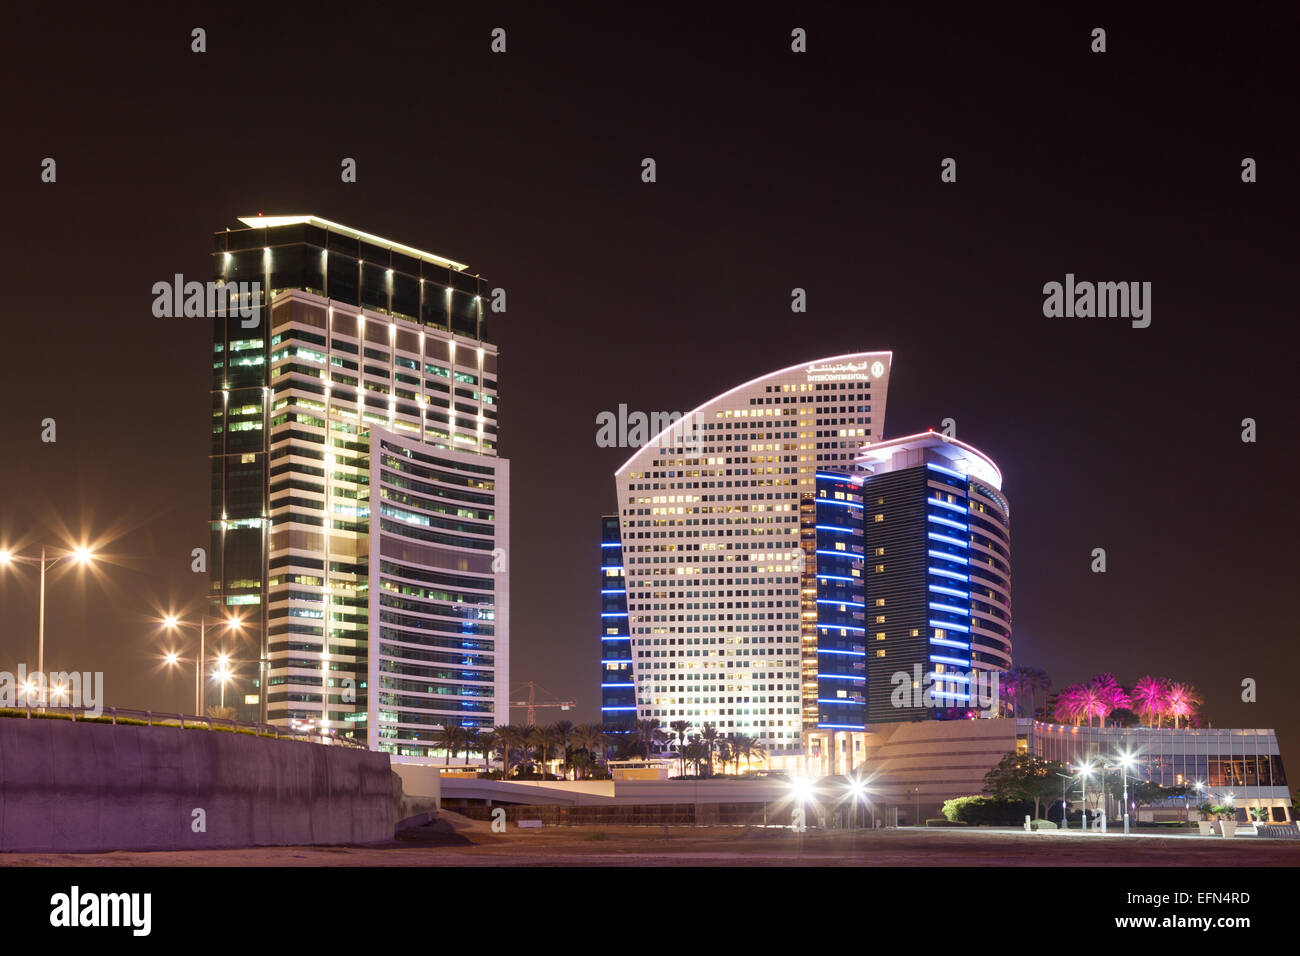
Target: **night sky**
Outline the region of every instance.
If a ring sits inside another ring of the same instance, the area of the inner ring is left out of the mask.
[[[55,12],[6,12],[5,287],[0,539],[12,547],[83,538],[107,541],[101,575],[62,570],[50,577],[46,669],[104,670],[109,704],[174,710],[192,707],[193,677],[158,673],[157,611],[199,608],[207,577],[190,573],[190,549],[208,545],[208,322],[151,316],[153,282],[210,277],[211,234],[250,214],[312,214],[460,260],[508,291],[508,313],[492,317],[500,350],[501,453],[512,461],[512,679],[581,701],[571,720],[598,718],[598,517],[615,507],[612,473],[631,452],[596,447],[596,415],[603,410],[685,411],[741,382],[792,363],[864,349],[894,350],[887,438],[956,420],[958,435],[998,461],[1012,506],[1015,660],[1047,669],[1057,687],[1108,669],[1125,684],[1150,671],[1196,684],[1214,726],[1276,727],[1293,764],[1300,728],[1295,706],[1297,512],[1289,490],[1295,468],[1296,179],[1294,9],[1237,7],[1203,20],[1089,9],[1071,13],[919,10],[911,20],[794,6],[781,13],[493,11],[303,6],[301,16],[208,4],[195,13]],[[1134,330],[1124,318],[1044,318],[1042,285],[1070,273],[1082,280],[1152,282],[1152,326]],[[0,670],[36,664],[36,585],[32,569],[0,572]],[[208,53],[190,53],[192,27],[207,28]],[[494,26],[507,29],[507,54],[488,51]],[[809,53],[790,52],[792,28],[807,29]],[[791,314],[792,288],[807,289],[808,313]],[[1258,704],[1240,702],[1244,677],[1258,680]],[[357,159],[358,183],[340,182],[342,158]],[[940,183],[942,158],[957,159],[957,183]],[[1258,161],[1258,183],[1241,182],[1242,158]],[[1088,50],[1096,26],[1106,28],[1108,53]],[[39,181],[45,156],[57,159],[57,183]],[[1241,442],[1244,417],[1258,420],[1258,443]],[[40,442],[43,418],[57,419],[57,443]],[[1089,571],[1096,547],[1107,549],[1108,573]],[[658,182],[641,182],[642,158],[656,159]]]

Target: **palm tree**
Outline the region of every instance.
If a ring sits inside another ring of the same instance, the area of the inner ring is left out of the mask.
[[[706,722],[703,727],[700,737],[702,742],[707,749],[707,757],[708,775],[711,776],[713,771],[713,755],[714,747],[719,735],[716,725],[712,723]]]
[[[724,737],[718,741],[718,753],[723,775],[726,776],[726,768],[732,757],[731,738]]]
[[[597,755],[609,745],[610,739],[602,726],[598,724],[584,724],[576,727],[573,732],[573,742],[578,748],[586,750],[591,756],[593,761],[597,760]]]
[[[562,748],[565,767],[569,761],[569,752],[570,742],[575,732],[575,725],[570,720],[560,720],[553,723],[549,728],[554,736],[554,742],[558,747]]]
[[[694,764],[695,776],[699,776],[700,768],[700,764],[705,758],[706,750],[700,736],[697,734],[691,736],[683,751],[684,756],[687,761]]]
[[[1089,687],[1095,690],[1098,702],[1097,711],[1099,718],[1099,726],[1104,727],[1106,718],[1114,711],[1122,708],[1126,709],[1131,705],[1131,700],[1127,692],[1118,683],[1111,673],[1106,672],[1094,676],[1089,683]]]
[[[485,763],[485,771],[491,771],[491,756],[496,747],[496,739],[495,732],[490,729],[476,729],[471,735],[467,752],[467,760],[469,753],[482,753]]]
[[[1084,696],[1082,684],[1071,684],[1059,691],[1056,696],[1053,715],[1058,722],[1065,723],[1071,723],[1077,726],[1082,720],[1084,713]]]
[[[656,718],[650,719],[637,719],[636,724],[636,732],[642,743],[646,760],[651,759],[652,746],[662,734],[660,730],[660,721]]]
[[[1166,709],[1168,693],[1168,681],[1162,678],[1158,679],[1146,674],[1138,680],[1133,689],[1132,699],[1138,713],[1143,716],[1146,725],[1154,727],[1157,716]]]
[[[506,779],[509,775],[511,751],[518,745],[519,731],[515,725],[508,724],[506,725],[498,725],[494,728],[492,736],[496,747],[502,758],[502,778]]]
[[[1031,698],[1031,710],[1030,717],[1034,718],[1036,714],[1036,698],[1039,691],[1043,693],[1044,705],[1044,719],[1047,715],[1047,696],[1051,686],[1051,679],[1045,670],[1038,668],[1028,668],[1029,675],[1028,682]]]
[[[690,724],[684,720],[676,720],[671,722],[669,726],[676,733],[678,741],[679,771],[684,776],[684,767],[685,759],[682,753],[689,730]]]
[[[732,751],[737,764],[737,772],[739,772],[739,760],[744,757],[748,770],[752,760],[756,757],[761,760],[765,760],[767,755],[764,747],[755,739],[746,735],[741,734],[734,737],[732,743]]]
[[[532,727],[528,729],[527,740],[529,745],[538,748],[539,765],[539,771],[543,776],[545,773],[545,766],[549,759],[552,748],[558,744],[560,737],[553,726],[546,727]]]
[[[445,765],[449,766],[450,759],[464,749],[467,738],[466,729],[452,722],[446,722],[435,734],[435,743],[444,750],[446,756]]]
[[[1022,666],[1016,666],[1002,673],[999,679],[1000,690],[1004,691],[1010,700],[1013,718],[1018,717],[1018,707],[1020,700],[1028,686],[1029,669]]]
[[[1169,685],[1168,691],[1166,713],[1173,719],[1175,730],[1179,727],[1179,719],[1190,719],[1196,712],[1197,707],[1204,702],[1199,692],[1191,685],[1180,682],[1174,682]]]

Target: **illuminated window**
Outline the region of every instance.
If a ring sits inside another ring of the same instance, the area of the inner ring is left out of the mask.
[[[881,523],[884,521],[884,517],[883,513],[876,513],[873,519],[875,523]]]
[[[876,652],[876,658],[883,658],[887,655],[885,649],[878,649]]]

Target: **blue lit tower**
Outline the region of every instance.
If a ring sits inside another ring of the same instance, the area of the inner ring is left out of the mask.
[[[803,591],[804,705],[805,730],[863,731],[866,723],[866,675],[863,505],[862,496],[863,476],[817,472],[814,495],[801,504],[801,539],[807,558]]]
[[[635,724],[637,711],[632,666],[632,651],[629,633],[625,575],[618,517],[614,515],[602,516],[601,565],[601,675],[602,721],[606,727],[631,729]]]
[[[1006,671],[1012,664],[1009,503],[1001,490],[1001,474],[991,459],[971,446],[931,431],[865,447],[858,463],[871,472],[863,484],[865,538],[868,670],[868,722],[876,723],[964,716],[973,707],[971,674]],[[921,692],[933,684],[935,706],[926,705],[921,694],[899,696],[904,685]]]

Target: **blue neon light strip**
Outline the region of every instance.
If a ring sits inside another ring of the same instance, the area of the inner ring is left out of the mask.
[[[833,604],[865,608],[866,604],[852,601],[832,599],[817,599],[815,603],[824,604]]]
[[[965,609],[950,605],[937,602],[929,602],[928,606],[931,609],[967,616],[970,614],[969,609]]]
[[[820,580],[833,580],[850,581],[861,580],[846,576],[841,576],[826,574],[817,574],[816,578]]]
[[[845,729],[864,730],[866,725],[847,725],[823,723],[816,724],[819,728],[836,729]]]
[[[955,521],[935,515],[927,515],[927,520],[947,526],[955,528],[962,531],[969,531],[969,526],[960,522]]]
[[[931,696],[937,698],[944,698],[968,701],[971,699],[971,695],[951,692],[945,692],[930,690]]]
[[[842,698],[828,699],[818,698],[816,702],[824,704],[849,704],[853,705],[860,706],[865,702],[846,698]]]
[[[928,567],[929,573],[938,575],[952,579],[965,582],[969,582],[969,574],[954,572],[943,568]]]
[[[602,589],[601,592],[603,594],[623,594],[627,593],[627,589]]]
[[[845,558],[856,561],[864,561],[865,555],[847,551],[842,551],[823,549],[818,549],[815,553]]]
[[[928,538],[940,541],[964,548],[969,548],[969,542],[964,541],[942,534],[934,532],[928,532]]]
[[[834,679],[847,679],[863,681],[865,680],[865,674],[860,674],[854,675],[818,673],[816,676],[819,678]]]
[[[602,683],[601,686],[602,688],[613,687],[635,687],[634,683]]]
[[[927,463],[928,468],[965,481],[967,480],[967,476],[953,470],[942,467],[932,463]]]
[[[624,566],[601,566],[601,570],[615,570],[620,571],[624,570]]]
[[[930,497],[926,499],[928,504],[932,504],[964,514],[970,513],[967,508],[957,505],[951,503],[937,498]]]
[[[608,660],[603,660],[601,664],[629,665],[633,663],[632,659],[612,659]]]
[[[842,655],[863,657],[867,656],[865,652],[848,651],[824,648],[819,648],[817,653],[833,654]]]
[[[634,711],[638,709],[634,706],[604,706],[600,709],[603,711]]]
[[[928,676],[933,679],[937,679],[946,682],[951,682],[970,683],[970,678],[967,676],[945,673],[931,672]]]
[[[935,550],[928,550],[927,552],[930,556],[951,561],[965,565],[970,563],[967,558]]]
[[[815,528],[819,530],[825,530],[839,532],[850,533],[855,529],[826,525],[815,525]]]
[[[816,473],[816,477],[840,481],[851,481],[849,475],[825,473]]]
[[[969,628],[965,626],[953,623],[930,619],[929,623],[932,627],[958,631],[965,633],[969,633]]]
[[[847,501],[825,498],[816,498],[817,503],[821,503],[839,505],[860,509],[864,507],[862,504]]]
[[[824,623],[820,621],[818,621],[816,626],[825,629],[832,629],[851,630],[863,632],[865,633],[865,628],[839,624]]]
[[[613,547],[621,547],[621,542],[602,542],[601,545],[602,548]]]
[[[931,591],[962,598],[970,598],[969,592],[953,588],[932,584],[927,587]]]
[[[929,659],[933,662],[948,663],[970,667],[970,661],[938,655],[930,655]]]
[[[629,612],[602,612],[601,615],[603,617],[613,617],[620,616],[627,617]]]
[[[944,645],[960,649],[965,649],[969,650],[971,644],[943,638],[929,637],[929,643]]]

